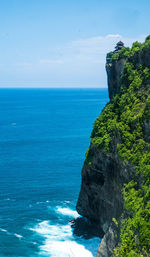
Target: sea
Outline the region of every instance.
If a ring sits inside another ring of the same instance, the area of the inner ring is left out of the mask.
[[[91,257],[96,256],[96,252],[101,240],[100,238],[95,236],[91,237],[76,234],[71,224],[70,220],[80,217],[76,210],[76,206],[81,184],[81,171],[84,161],[86,151],[90,143],[90,136],[93,123],[108,101],[108,96],[107,89],[0,89],[0,257],[4,257],[8,256],[13,257]]]

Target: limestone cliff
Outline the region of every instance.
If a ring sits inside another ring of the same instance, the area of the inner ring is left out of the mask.
[[[91,144],[86,154],[86,158],[82,170],[82,183],[77,205],[77,210],[80,214],[97,223],[99,230],[102,229],[105,234],[98,250],[97,257],[123,256],[149,256],[149,246],[150,242],[148,238],[150,234],[150,229],[147,228],[147,232],[143,232],[150,222],[150,201],[149,203],[150,194],[149,186],[150,176],[150,95],[150,37],[147,37],[146,41],[142,44],[135,42],[131,49],[124,48],[117,52],[111,52],[107,57],[106,67],[108,78],[108,85],[110,100],[94,124],[91,136]],[[126,242],[124,241],[127,236]]]
[[[107,78],[108,82],[109,98],[112,99],[114,95],[120,91],[121,77],[121,76],[123,69],[125,61],[126,60],[122,58],[119,60],[111,62],[107,62],[106,64]]]

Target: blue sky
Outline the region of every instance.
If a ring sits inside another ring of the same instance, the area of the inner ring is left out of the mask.
[[[112,50],[117,42],[121,39],[129,46],[136,40],[143,42],[145,37],[150,33],[150,21],[149,16],[150,4],[150,0],[128,0],[124,1],[116,0],[69,0],[10,0],[0,0],[0,87],[97,87],[107,87],[105,68],[105,57],[107,52]]]

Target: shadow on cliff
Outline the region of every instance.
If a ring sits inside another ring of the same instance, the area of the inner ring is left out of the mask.
[[[92,221],[90,221],[83,217],[80,217],[73,221],[73,222],[71,226],[73,230],[73,234],[77,236],[80,236],[86,239],[89,239],[94,237],[98,237],[102,238],[104,235],[103,231],[99,231],[99,230],[96,223]]]

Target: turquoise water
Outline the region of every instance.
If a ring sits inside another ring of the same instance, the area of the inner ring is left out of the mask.
[[[81,178],[81,170],[84,160],[85,152],[89,144],[92,125],[95,120],[108,100],[107,89],[40,89],[1,89],[0,92],[0,193],[0,257],[8,256],[15,257],[27,256],[31,257],[40,256],[65,257],[71,256],[86,257],[94,256],[97,248],[100,242],[99,238],[94,237],[87,240],[74,234],[69,222],[73,218],[79,217],[75,210],[76,203],[80,188]]]

